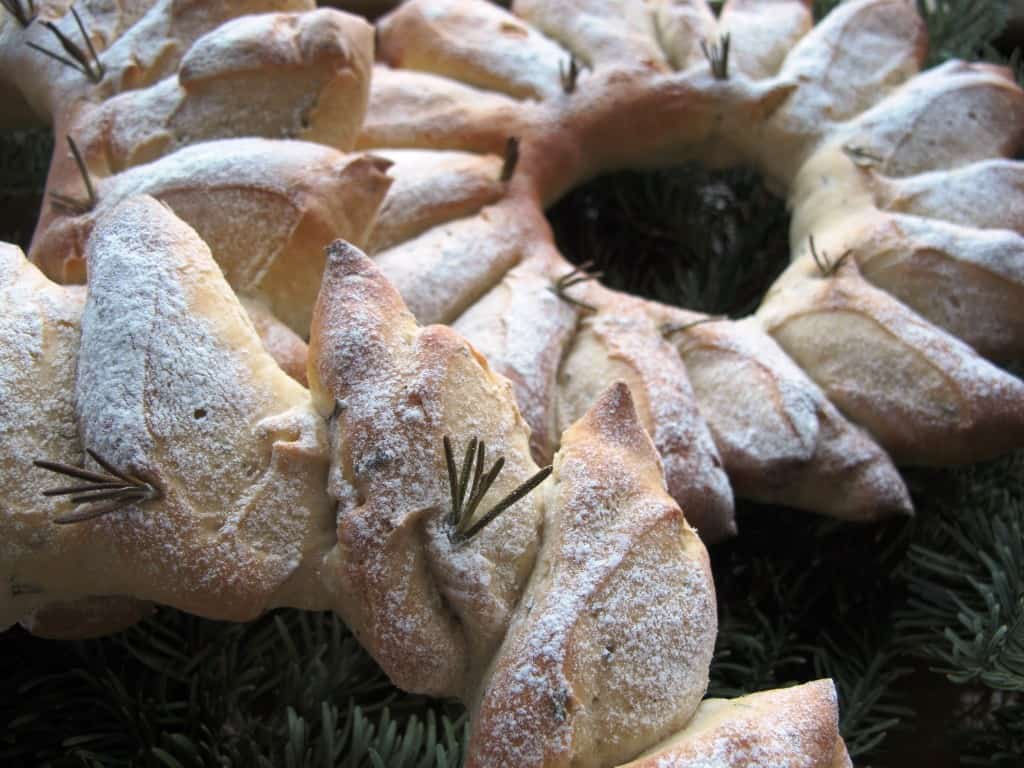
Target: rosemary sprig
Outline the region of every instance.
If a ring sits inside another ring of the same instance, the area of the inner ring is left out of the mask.
[[[105,515],[129,505],[158,498],[160,494],[154,486],[130,474],[120,471],[92,450],[87,450],[88,455],[105,471],[96,472],[57,462],[38,460],[33,462],[36,467],[85,482],[81,484],[59,487],[43,491],[44,497],[69,496],[72,503],[86,505],[81,509],[53,519],[56,524],[76,523]]]
[[[564,93],[571,94],[576,90],[578,79],[581,69],[575,56],[570,55],[568,66],[564,67],[563,62],[559,61],[559,71],[562,88]]]
[[[728,79],[728,68],[730,45],[730,35],[727,33],[721,36],[718,42],[710,43],[705,39],[701,39],[701,49],[710,65],[712,74],[717,80],[724,80]]]
[[[809,235],[809,245],[811,254],[823,277],[831,277],[841,267],[851,254],[851,250],[846,251],[833,263],[825,251],[821,251],[820,255],[816,248],[813,235]]]
[[[509,137],[506,142],[504,154],[504,159],[500,175],[500,182],[507,182],[513,177],[519,158],[520,139],[516,137]]]
[[[35,18],[36,12],[34,0],[27,0],[25,9],[22,6],[21,0],[0,0],[0,3],[18,23],[23,28],[27,28]]]
[[[486,451],[484,442],[474,437],[467,446],[460,471],[457,467],[450,438],[446,435],[443,442],[451,499],[449,518],[453,539],[460,544],[468,541],[506,510],[526,496],[546,479],[552,471],[552,466],[542,468],[501,500],[475,522],[471,522],[483,498],[488,492],[505,464],[504,457],[499,457],[488,471],[484,472]],[[472,484],[469,479],[472,473]]]
[[[685,323],[673,323],[667,322],[662,324],[659,328],[661,335],[666,337],[680,332],[684,332],[693,327],[707,323],[720,322],[728,319],[728,317],[723,315],[713,315],[689,322]]]
[[[66,139],[85,186],[88,198],[86,202],[54,191],[50,192],[51,203],[62,215],[77,216],[89,212],[95,207],[97,199],[88,169],[80,152],[74,141],[69,134]]]
[[[588,260],[559,278],[549,289],[563,300],[572,305],[588,311],[597,311],[597,308],[590,304],[573,298],[566,293],[567,289],[584,282],[597,279],[603,276],[603,272],[588,272],[590,268],[594,266],[594,262]]]
[[[854,164],[860,167],[868,167],[883,163],[883,158],[875,154],[860,146],[849,144],[844,144],[841,149]]]
[[[42,22],[57,39],[67,56],[50,50],[30,41],[25,43],[31,48],[85,75],[92,83],[97,84],[102,80],[105,74],[105,70],[95,50],[76,9],[72,5],[70,9],[87,47],[86,52],[60,30],[53,21]]]

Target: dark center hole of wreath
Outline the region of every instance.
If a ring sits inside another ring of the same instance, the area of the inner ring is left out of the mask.
[[[592,269],[604,271],[603,284],[628,293],[703,312],[740,317],[755,311],[765,292],[789,262],[788,230],[789,218],[784,200],[769,191],[759,173],[747,168],[710,171],[697,164],[652,171],[622,171],[601,176],[571,191],[547,212],[559,249],[573,263],[595,262]]]

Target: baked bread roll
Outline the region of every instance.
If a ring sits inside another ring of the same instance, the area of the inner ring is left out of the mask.
[[[873,520],[893,514],[909,514],[913,508],[906,486],[888,455],[864,431],[847,422],[814,382],[792,361],[752,316],[740,321],[711,318],[698,313],[660,310],[655,316],[685,362],[702,415],[706,418],[736,496],[818,512],[846,520]]]
[[[560,43],[584,64],[593,69],[609,66],[647,68],[658,71],[667,71],[669,66],[658,43],[654,19],[647,3],[632,3],[621,0],[571,0],[557,4],[535,0],[515,0],[513,7],[514,12],[531,23],[539,30]]]
[[[449,222],[433,228],[407,241],[375,254],[374,261],[387,279],[393,284],[420,323],[450,323],[488,291],[508,270],[522,259],[524,250],[524,231],[527,227],[529,210],[524,211],[522,206],[512,203],[489,206],[473,216]]]
[[[485,206],[496,202],[505,194],[505,184],[500,179],[503,161],[497,156],[450,151],[396,150],[373,152],[393,164],[388,171],[395,179],[384,198],[367,245],[367,252],[372,254],[411,239],[433,227],[458,219],[472,216]]]
[[[729,35],[730,45],[729,54],[730,76],[741,76],[754,80],[770,77],[778,73],[791,49],[813,28],[812,0],[727,0],[721,10],[718,23],[719,37]],[[661,8],[686,7],[686,3],[661,3]],[[706,33],[694,36],[711,40],[711,36]],[[707,8],[707,3],[689,3]]]
[[[40,118],[61,125],[63,110],[83,100],[99,102],[121,92],[147,87],[174,73],[183,55],[199,37],[230,19],[249,14],[277,11],[308,11],[316,8],[313,0],[133,0],[119,3],[93,1],[73,3],[63,0],[36,0],[36,21],[24,28],[5,12],[0,17],[0,79],[14,85]],[[86,56],[84,67],[93,77],[57,61],[28,46],[27,41],[56,53],[63,53],[60,43],[44,25],[44,21],[53,22],[65,36],[81,48]],[[88,42],[84,38],[70,8],[78,11]]]
[[[677,70],[686,70],[694,66],[699,66],[707,61],[701,45],[721,44],[717,37],[718,27],[714,13],[710,6],[702,0],[656,0],[649,3],[658,40],[664,49],[671,67]]]
[[[558,68],[568,66],[563,49],[501,8],[488,3],[466,3],[459,0],[409,0],[378,22],[381,59],[390,66],[407,68],[452,77],[470,85],[504,93],[519,99],[553,97],[562,91]]]
[[[357,143],[358,148],[418,148],[462,150],[485,154],[502,154],[508,138],[523,134],[527,122],[526,112],[532,109],[529,105],[522,105],[510,97],[479,90],[432,74],[393,69],[379,64],[374,68],[367,116]]]
[[[264,348],[273,358],[282,370],[303,386],[308,386],[307,378],[308,346],[296,333],[279,321],[264,303],[258,300],[239,297],[239,300],[260,338]]]
[[[790,285],[771,292],[757,314],[760,321],[792,359],[822,388],[830,400],[854,421],[865,427],[899,464],[945,465],[980,461],[1002,453],[1024,440],[1024,383],[985,361],[966,345],[933,326],[887,294],[869,285],[861,276],[853,258],[844,259],[833,275],[822,276],[809,257],[793,265]]]
[[[130,594],[210,617],[247,620],[278,604],[322,609],[329,603],[320,585],[319,568],[333,541],[331,504],[326,494],[327,447],[325,426],[313,410],[308,392],[285,375],[263,349],[257,334],[201,239],[164,205],[148,197],[129,199],[100,218],[89,245],[89,291],[83,318],[75,399],[82,444],[120,471],[148,484],[150,491],[142,501],[65,527],[84,559],[53,569],[46,578],[66,584],[90,584],[92,594]],[[89,517],[87,505],[75,511]]]
[[[739,138],[745,154],[757,158],[757,164],[769,175],[788,185],[810,152],[839,125],[874,105],[879,99],[916,74],[924,61],[927,49],[926,28],[912,4],[899,0],[853,0],[840,4],[798,41],[786,57],[778,76],[781,80],[799,84],[790,97],[763,125],[752,124]]]
[[[690,719],[706,689],[717,624],[714,591],[706,549],[665,489],[658,453],[640,423],[626,384],[619,382],[602,394],[587,414],[564,435],[544,501],[544,533],[537,565],[475,708],[466,766],[608,766],[617,764],[682,727]]]
[[[487,456],[503,458],[504,466],[477,507],[480,514],[538,472],[529,452],[529,430],[519,413],[508,381],[493,372],[483,357],[455,332],[443,326],[422,327],[374,263],[350,244],[339,241],[331,246],[311,334],[309,380],[317,410],[330,425],[332,452],[330,494],[337,500],[338,546],[331,559],[338,597],[336,609],[393,681],[406,690],[466,698],[498,645],[534,563],[541,514],[535,495],[519,500],[473,537],[463,537],[452,525],[451,481],[445,465],[444,441],[447,437],[459,457],[474,437],[486,446]]]
[[[559,433],[581,417],[602,392],[607,381],[624,380],[630,389],[641,424],[650,436],[662,460],[669,493],[682,508],[688,522],[696,528],[705,542],[714,542],[735,534],[733,495],[717,449],[699,410],[685,367],[646,310],[644,301],[590,286],[585,298],[598,310],[585,316],[563,360],[558,375],[559,393],[557,401]]]
[[[998,360],[1020,359],[1024,351],[1024,238],[1019,233],[1003,230],[983,230],[905,215],[879,216],[873,225],[852,240],[860,270],[867,280],[896,298],[937,326],[958,337],[986,357]]]
[[[1012,160],[996,159],[972,164],[953,170],[937,170],[907,177],[893,178],[879,173],[869,164],[863,167],[875,205],[881,210],[943,220],[951,224],[988,229],[1008,229],[1019,233],[1024,232],[1024,166]]]
[[[622,768],[687,768],[698,765],[713,765],[717,768],[747,768],[754,765],[786,766],[790,768],[850,768],[851,763],[838,729],[835,688],[830,680],[820,680],[793,687],[751,694],[730,700],[710,699],[703,701],[686,727]]]
[[[127,91],[98,104],[85,101],[57,132],[73,136],[91,174],[104,177],[154,160],[184,146],[206,140],[237,137],[291,138],[321,143],[345,151],[352,150],[365,114],[373,56],[373,27],[357,17],[329,9],[301,13],[246,16],[226,22],[199,38],[183,57],[176,73],[147,88]],[[51,169],[54,189],[80,173],[75,165]],[[55,160],[71,160],[63,153],[56,153]]]
[[[390,181],[384,173],[389,163],[371,156],[351,156],[314,143],[257,139],[232,139],[189,146],[150,164],[135,167],[96,183],[96,208],[78,216],[54,215],[41,217],[29,256],[50,275],[68,283],[85,277],[85,245],[97,219],[131,195],[148,194],[165,202],[205,240],[229,282],[239,294],[265,301],[274,314],[301,336],[306,334],[324,260],[323,249],[334,237],[345,236],[359,243],[365,242]],[[73,196],[78,190],[65,188]]]

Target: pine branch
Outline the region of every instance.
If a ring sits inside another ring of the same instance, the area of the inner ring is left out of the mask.
[[[935,504],[934,515],[920,540],[910,548],[906,577],[911,596],[906,609],[900,613],[897,628],[917,654],[937,664],[937,669],[956,684],[979,684],[995,690],[1024,692],[1024,459],[1020,456],[994,465],[965,471],[950,502]]]
[[[982,2],[975,0],[916,0],[918,12],[925,22],[928,31],[929,51],[926,66],[932,66],[951,59],[977,60],[982,57],[987,46],[1003,33],[1009,17],[1009,0],[986,0]]]
[[[285,610],[246,625],[206,621],[167,609],[118,636],[68,645],[73,652],[58,658],[26,659],[24,653],[40,652],[38,642],[24,637],[24,652],[3,654],[0,672],[15,694],[0,702],[0,764],[136,766],[210,766],[231,765],[320,767],[327,766],[456,766],[461,758],[464,715],[453,705],[404,694],[394,688],[334,615]]]
[[[836,686],[840,704],[840,730],[852,758],[860,758],[871,754],[877,750],[889,732],[914,715],[904,703],[896,683],[910,672],[909,668],[899,665],[899,649],[880,623],[869,623],[854,632],[847,629],[838,641],[829,634],[823,634],[818,644],[809,650],[813,657],[816,676],[831,678]]]

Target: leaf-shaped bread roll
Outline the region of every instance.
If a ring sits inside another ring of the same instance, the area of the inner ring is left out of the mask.
[[[81,464],[82,454],[74,408],[74,391],[80,336],[80,321],[85,302],[85,288],[56,286],[38,271],[15,246],[0,243],[0,565],[0,629],[18,620],[33,633],[44,637],[80,638],[109,633],[133,624],[151,610],[151,604],[128,597],[90,596],[87,580],[63,582],[49,579],[52,572],[64,572],[83,557],[70,533],[53,522],[66,511],[64,501],[42,494],[59,483],[53,477],[33,466],[33,460],[48,460],[71,465]]]
[[[101,217],[89,242],[89,281],[75,394],[82,443],[116,469],[150,484],[157,496],[67,527],[89,545],[89,561],[62,568],[63,577],[97,582],[96,594],[131,594],[214,618],[246,620],[277,604],[323,609],[328,599],[320,587],[319,568],[333,541],[331,503],[325,491],[328,461],[325,424],[313,409],[309,393],[285,374],[266,353],[254,329],[201,239],[165,205],[146,196],[127,200]]]
[[[68,0],[35,0],[34,7],[36,21],[23,28],[8,13],[0,14],[0,79],[16,86],[38,117],[46,121],[57,120],[67,105],[84,99],[99,102],[121,92],[146,87],[174,73],[182,57],[196,39],[228,20],[242,15],[276,11],[308,11],[316,7],[313,0],[173,0],[80,3],[74,7],[89,38],[86,45]],[[30,42],[52,51],[61,51],[61,45],[43,22],[53,22],[67,38],[87,52],[90,45],[97,55],[95,60],[89,52],[89,65],[95,73],[102,74],[98,82],[26,45]]]
[[[310,347],[309,381],[320,413],[329,419],[332,438],[331,494],[338,500],[338,547],[332,559],[332,576],[339,596],[335,607],[396,684],[409,691],[465,697],[495,650],[534,563],[540,514],[534,495],[521,499],[469,540],[461,539],[450,523],[451,491],[443,446],[447,436],[460,463],[467,444],[474,439],[484,442],[489,460],[502,457],[505,465],[477,508],[481,514],[533,475],[537,469],[530,456],[528,428],[520,416],[508,381],[492,372],[485,359],[455,332],[444,326],[419,327],[399,294],[373,262],[352,246],[339,240],[330,247],[327,267],[315,312]]]
[[[119,94],[98,105],[85,101],[57,134],[71,134],[93,176],[106,176],[158,158],[186,145],[212,139],[239,137],[291,138],[322,143],[347,152],[354,147],[367,106],[373,55],[373,29],[364,20],[329,8],[300,14],[266,14],[244,17],[227,22],[197,40],[183,57],[178,73],[149,87]],[[56,190],[79,173],[65,153],[58,152],[51,170],[51,186]]]
[[[716,42],[718,27],[714,13],[706,0],[653,0],[648,3],[654,22],[658,40],[663,48],[672,67],[677,70],[685,70],[706,61],[702,48],[702,43],[709,44]]]
[[[545,527],[537,566],[489,675],[474,714],[467,759],[469,768],[496,766],[577,766],[581,768],[615,765],[683,727],[704,695],[717,625],[714,589],[706,549],[665,490],[657,452],[639,422],[627,386],[620,382],[609,388],[581,420],[565,433],[545,499]]]
[[[741,321],[715,320],[690,312],[672,311],[677,317],[664,326],[684,361],[701,410],[708,423],[736,494],[762,502],[783,504],[844,519],[873,520],[890,514],[909,513],[912,508],[908,492],[889,456],[860,429],[847,422],[815,383],[788,357],[752,316]]]
[[[665,341],[642,300],[590,286],[587,296],[599,310],[584,318],[558,372],[558,429],[563,430],[582,416],[609,383],[621,379],[628,384],[640,418],[663,461],[668,490],[707,544],[735,534],[733,495],[717,449],[700,411],[684,365],[672,345]]]
[[[379,21],[379,55],[390,66],[434,73],[474,86],[507,94],[515,98],[540,98],[553,96],[561,91],[559,68],[568,66],[569,53],[499,6],[480,0],[410,0]]]
[[[874,224],[849,241],[864,278],[900,300],[928,320],[970,345],[982,355],[998,360],[1019,359],[1024,351],[1024,236],[1008,230],[982,230],[911,216],[893,214],[873,218]]]
[[[981,161],[1002,157],[1013,157],[1024,142],[1024,95],[1008,69],[987,64],[950,61],[920,75],[842,128],[832,140],[856,149],[864,160],[886,175],[900,177],[935,170],[950,170]]]
[[[708,698],[700,704],[694,716],[681,731],[621,768],[691,768],[708,765],[717,768],[751,768],[755,766],[785,766],[789,768],[849,768],[851,764],[838,729],[837,696],[831,680],[818,680],[793,687],[756,693],[729,700]]]
[[[232,287],[240,294],[263,299],[276,316],[301,335],[305,336],[324,263],[323,247],[340,235],[362,244],[369,235],[379,205],[388,188],[387,161],[369,156],[350,156],[319,144],[261,139],[228,139],[189,146],[146,165],[138,166],[97,183],[95,209],[79,216],[42,215],[29,257],[48,274],[68,283],[85,279],[85,243],[98,217],[127,197],[145,193],[161,200],[198,232],[209,247]],[[55,190],[80,196],[76,188]]]
[[[440,224],[405,242],[375,254],[374,261],[387,279],[395,286],[420,324],[450,323],[501,280],[505,273],[521,260],[525,248],[527,219],[522,216],[522,205],[498,205],[485,208],[473,216]]]
[[[411,239],[433,227],[457,219],[471,216],[487,205],[496,202],[504,195],[506,186],[500,179],[502,159],[493,155],[478,155],[465,152],[400,149],[375,151],[374,154],[391,162],[390,174],[395,178],[382,204],[366,250],[371,254]]]
[[[895,299],[867,283],[859,273],[853,258],[846,258],[834,273],[824,277],[808,256],[789,267],[790,277],[771,291],[757,314],[763,325],[790,356],[821,387],[832,402],[851,419],[867,429],[898,463],[940,465],[974,462],[1011,450],[1024,443],[1024,383],[990,364],[962,342],[931,325]]]
[[[928,47],[925,26],[912,5],[902,0],[853,0],[838,6],[797,43],[787,57],[779,73],[780,78],[800,85],[763,128],[751,131],[746,144],[771,175],[789,181],[815,145],[838,124],[861,113],[917,72],[924,59]]]
[[[864,169],[876,205],[882,210],[938,219],[963,226],[993,229],[1008,229],[1024,235],[1024,162],[999,159],[971,164],[955,170],[940,170],[902,178],[888,177],[876,172],[870,165]]]

